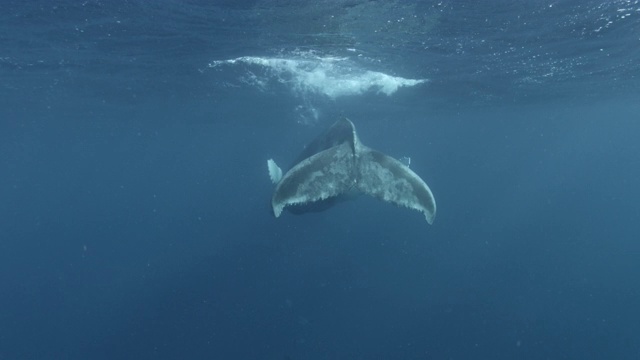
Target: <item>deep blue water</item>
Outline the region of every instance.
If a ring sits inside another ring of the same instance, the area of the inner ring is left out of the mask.
[[[284,0],[220,1],[2,1],[0,14],[0,359],[636,359],[640,357],[640,142],[640,1],[611,0],[509,1],[288,1]],[[363,197],[320,213],[274,217],[269,210],[273,187],[267,174],[266,159],[290,163],[305,144],[342,115],[353,120],[364,143],[395,157],[411,156],[411,168],[430,185],[439,206],[434,224],[429,227],[421,214]]]

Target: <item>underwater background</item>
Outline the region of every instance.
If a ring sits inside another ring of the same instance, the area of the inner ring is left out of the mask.
[[[639,359],[640,351],[640,1],[569,0],[415,1],[393,0],[216,0],[5,1],[0,6],[0,359]],[[439,206],[434,224],[429,226],[421,213],[362,196],[321,213],[274,217],[269,206],[273,190],[265,162],[271,158],[286,166],[311,140],[343,115],[355,123],[362,142],[395,158],[411,157],[411,168],[429,184]]]

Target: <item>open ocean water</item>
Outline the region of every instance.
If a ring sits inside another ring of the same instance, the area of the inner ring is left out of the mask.
[[[322,0],[199,0],[2,1],[0,5],[0,360],[52,359],[640,359],[640,0],[500,0],[486,1]],[[269,207],[273,189],[265,161],[270,158],[287,165],[306,143],[343,115],[355,122],[361,141],[396,158],[411,157],[411,168],[430,185],[439,207],[432,227],[416,212],[363,196],[320,213],[274,217]]]

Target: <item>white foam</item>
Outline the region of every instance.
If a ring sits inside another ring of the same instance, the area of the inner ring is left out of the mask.
[[[289,86],[301,95],[314,94],[321,94],[333,99],[338,97],[360,95],[371,91],[388,95],[394,94],[399,88],[415,86],[426,82],[426,79],[409,79],[393,76],[380,72],[363,69],[347,58],[329,57],[323,57],[308,54],[292,58],[242,57],[234,59],[215,61],[209,64],[210,68],[225,65],[244,64],[252,66],[258,66],[266,71],[265,75],[275,78],[278,82]],[[256,85],[264,85],[266,79],[254,78],[255,74],[250,68],[248,71],[254,81],[249,83]]]

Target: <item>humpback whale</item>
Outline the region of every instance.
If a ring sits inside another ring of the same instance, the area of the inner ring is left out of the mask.
[[[430,188],[421,178],[402,162],[362,144],[356,133],[355,125],[348,118],[341,118],[324,133],[307,145],[291,168],[285,174],[271,158],[267,162],[270,178],[276,186],[271,203],[274,216],[279,217],[285,208],[295,213],[323,210],[330,207],[336,203],[350,198],[355,194],[366,194],[396,205],[402,206],[422,212],[429,224],[433,223],[436,212],[436,203]]]

